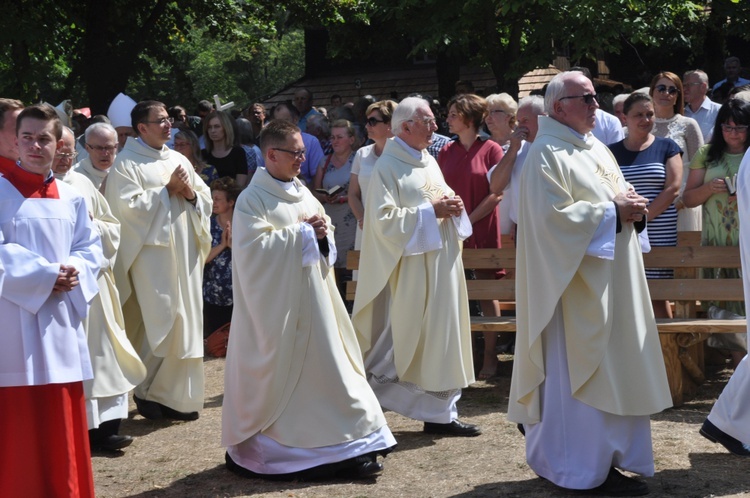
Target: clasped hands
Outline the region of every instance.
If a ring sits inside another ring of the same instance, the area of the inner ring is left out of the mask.
[[[187,171],[182,166],[178,166],[172,173],[166,187],[170,195],[180,195],[186,199],[192,201],[196,195],[192,188]]]
[[[70,265],[62,265],[61,263],[57,279],[53,287],[53,291],[58,292],[69,292],[79,285],[78,276],[80,272]]]
[[[443,197],[432,201],[432,205],[437,218],[459,217],[464,209],[464,203],[459,196],[449,197],[444,195]]]
[[[648,199],[636,193],[634,189],[630,189],[625,193],[618,193],[613,200],[619,213],[621,222],[641,222],[648,213],[647,207],[649,202]]]
[[[313,228],[318,239],[322,239],[326,237],[328,233],[328,226],[325,218],[318,214],[316,214],[302,220],[304,222],[308,224]]]

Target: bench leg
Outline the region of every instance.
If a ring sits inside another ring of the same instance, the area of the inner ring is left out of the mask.
[[[683,403],[683,392],[682,363],[679,357],[679,348],[676,338],[674,334],[660,334],[660,339],[663,355],[668,381],[674,407],[680,407]]]

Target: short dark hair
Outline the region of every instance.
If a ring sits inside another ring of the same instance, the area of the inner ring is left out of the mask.
[[[289,137],[296,133],[300,133],[300,128],[296,125],[285,120],[278,119],[274,119],[265,126],[261,132],[260,137],[260,146],[264,156],[266,155],[268,149],[271,148],[285,145]]]
[[[5,121],[5,113],[8,111],[22,110],[25,107],[21,101],[14,99],[0,98],[0,129],[2,129],[4,125]]]
[[[636,103],[644,101],[653,103],[653,99],[647,94],[640,92],[634,92],[629,95],[626,99],[623,104],[623,113],[627,114],[632,107]]]
[[[722,105],[717,114],[715,122],[713,135],[710,141],[710,146],[706,158],[706,164],[709,168],[720,164],[720,159],[725,152],[728,146],[725,140],[721,126],[727,123],[731,120],[738,126],[750,126],[750,103],[740,99],[735,98],[731,98]],[[750,133],[747,133],[744,145],[746,151],[750,146]]]
[[[271,111],[271,117],[275,119],[276,110],[284,108],[288,109],[294,118],[299,119],[300,115],[299,110],[289,101],[283,101],[285,102],[280,102],[273,107]]]
[[[233,178],[227,176],[225,177],[219,178],[211,182],[210,187],[211,191],[221,191],[226,192],[227,200],[236,203],[237,199],[243,188],[239,186]]]
[[[202,100],[198,102],[196,109],[196,114],[199,114],[201,112],[206,112],[206,113],[210,112],[214,110],[214,106],[210,101],[206,100]]]
[[[152,109],[162,109],[167,110],[166,105],[161,102],[153,100],[148,100],[137,103],[131,111],[131,125],[137,136],[140,135],[138,128],[138,124],[146,122]]]
[[[55,109],[51,105],[44,103],[29,106],[22,110],[17,119],[16,124],[16,135],[17,135],[25,118],[37,119],[43,121],[53,121],[53,130],[56,140],[60,140],[62,137],[62,130],[63,126]]]

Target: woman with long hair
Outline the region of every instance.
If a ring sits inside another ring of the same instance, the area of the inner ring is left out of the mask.
[[[698,150],[703,144],[703,137],[699,125],[694,119],[684,116],[684,94],[681,78],[672,72],[664,71],[654,76],[649,87],[649,94],[653,100],[655,115],[655,122],[652,133],[657,137],[670,138],[675,141],[682,151],[683,171],[683,189],[688,176],[687,168]],[[701,227],[701,215],[700,210],[687,208],[680,196],[674,203],[678,212],[678,231],[699,231]]]
[[[227,112],[213,110],[203,119],[204,126],[205,148],[203,152],[203,160],[215,167],[220,178],[227,176],[232,177],[242,188],[246,185],[248,177],[248,166],[245,153],[237,139],[233,120]]]
[[[742,158],[750,146],[750,134],[748,130],[750,123],[750,103],[739,99],[729,99],[719,110],[710,142],[699,150],[692,162],[683,198],[685,205],[689,207],[702,207],[703,221],[701,244],[711,246],[739,246],[739,221],[735,182]],[[741,278],[739,269],[711,268],[704,270],[704,278]],[[714,304],[718,307],[743,316],[745,315],[745,303],[740,302],[727,302],[702,303],[706,305]],[[738,362],[742,355],[740,351],[733,351],[734,361]]]
[[[193,167],[196,172],[206,184],[210,186],[211,182],[219,178],[215,168],[204,161],[202,157],[198,136],[190,130],[182,130],[175,135],[174,142],[174,150],[186,157]]]

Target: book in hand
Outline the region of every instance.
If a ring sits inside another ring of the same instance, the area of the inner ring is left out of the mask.
[[[344,188],[343,187],[339,185],[335,185],[329,189],[319,188],[315,189],[318,193],[329,196],[333,196],[336,195],[344,190]]]
[[[724,180],[726,186],[728,190],[729,195],[732,196],[736,195],[737,185],[737,176],[736,174],[732,176],[734,177],[725,177]]]

